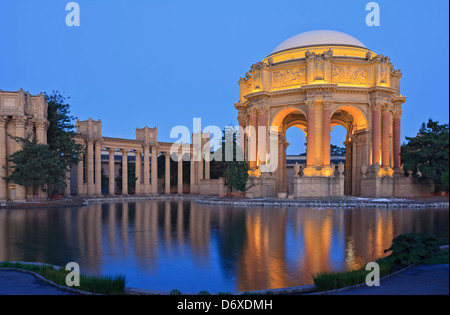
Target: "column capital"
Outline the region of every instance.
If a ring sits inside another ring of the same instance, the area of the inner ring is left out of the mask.
[[[8,116],[0,116],[0,127],[6,127],[6,125],[8,121]]]
[[[314,109],[315,107],[316,101],[314,100],[307,100],[306,99],[305,104],[308,110],[310,109]]]
[[[114,153],[117,152],[117,149],[115,148],[109,147],[108,149],[107,147],[107,151],[110,153]]]
[[[392,114],[393,119],[400,119],[402,117],[403,111],[399,110],[395,110],[397,111],[393,111]]]
[[[36,128],[38,129],[42,129],[47,130],[49,128],[50,124],[50,122],[48,120],[44,119],[33,119],[32,121]]]
[[[333,101],[331,100],[323,100],[322,103],[323,108],[326,109],[330,109],[333,103]]]
[[[13,117],[14,121],[16,126],[24,127],[27,124],[28,120],[26,117]]]
[[[247,110],[249,111],[247,111],[250,116],[257,116],[259,112],[259,111],[258,107],[254,106],[251,107]]]
[[[379,111],[383,109],[385,102],[386,101],[380,100],[371,100],[370,105],[370,109],[371,107],[372,111]]]

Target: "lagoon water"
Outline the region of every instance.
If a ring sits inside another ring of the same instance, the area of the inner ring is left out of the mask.
[[[146,289],[170,291],[174,289],[194,293],[204,290],[211,292],[249,291],[312,284],[312,274],[324,271],[354,269],[384,256],[384,250],[390,246],[393,238],[404,232],[427,232],[449,241],[449,210],[436,208],[422,209],[350,208],[346,209],[280,208],[248,208],[202,205],[192,201],[140,201],[125,203],[93,204],[82,208],[22,209],[0,210],[0,260],[38,262],[64,266],[69,262],[77,262],[83,274],[124,274],[127,279],[127,286]]]

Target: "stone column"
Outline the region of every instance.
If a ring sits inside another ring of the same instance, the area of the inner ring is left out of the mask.
[[[94,142],[92,139],[88,139],[87,144],[87,150],[86,163],[87,169],[86,174],[87,180],[88,196],[91,196],[95,194],[94,179],[94,155],[93,150]]]
[[[146,195],[150,194],[150,161],[149,152],[150,148],[148,145],[144,145],[144,167],[143,165],[144,173],[144,177],[143,175],[144,181],[144,194]]]
[[[101,178],[101,168],[102,170],[101,160],[102,144],[98,139],[95,144],[95,194],[98,196],[102,195]]]
[[[122,154],[122,195],[128,195],[128,152],[130,151],[123,149],[119,150]]]
[[[135,150],[135,174],[136,179],[135,190],[136,195],[140,195],[142,193],[141,189],[142,173],[142,152],[138,150]]]
[[[64,193],[65,196],[70,197],[71,195],[71,169],[69,166],[69,169],[66,174],[65,183],[66,185]]]
[[[196,164],[194,158],[194,150],[195,150],[194,146],[191,146],[190,163],[190,194],[193,194],[197,192],[196,187]]]
[[[6,144],[7,140],[6,133],[6,126],[8,121],[8,117],[6,116],[0,116],[0,202],[8,200],[7,199],[7,181],[2,178],[8,175],[7,174],[6,170],[3,166],[7,167],[7,157]]]
[[[401,150],[401,119],[402,111],[398,111],[393,113],[393,159],[394,169],[398,170],[401,166],[401,158],[400,154]]]
[[[170,194],[170,158],[171,160],[170,153],[168,152],[164,152],[165,160],[165,194]]]
[[[352,195],[352,188],[351,184],[352,180],[352,142],[348,140],[347,139],[344,143],[346,150],[346,156],[345,177],[345,185],[344,194],[347,195]]]
[[[14,119],[16,132],[16,136],[18,137],[25,138],[25,126],[27,122],[27,119],[22,117],[15,117]],[[26,188],[17,184],[16,185],[16,201],[20,201],[22,202],[26,201]],[[16,146],[16,151],[18,151],[22,150],[22,143],[17,141]]]
[[[178,166],[177,183],[178,183],[177,192],[179,194],[183,194],[183,154],[178,154]]]
[[[84,165],[83,158],[84,160],[84,155],[82,152],[81,157],[82,158],[78,161],[77,170],[77,195],[79,196],[83,196],[85,195],[84,190]]]
[[[248,153],[249,164],[251,169],[256,169],[257,167],[257,109],[255,108],[251,108],[249,112],[250,116],[249,117],[250,128],[248,136],[248,146],[249,146],[247,151]]]
[[[245,154],[245,136],[246,120],[246,116],[242,115],[240,116],[238,116],[239,128],[239,147]]]
[[[158,170],[157,161],[158,157],[157,156],[157,150],[155,145],[154,144],[151,148],[151,193],[155,195],[157,194],[158,188],[158,179],[157,168]]]
[[[205,144],[205,149],[204,166],[204,179],[210,179],[210,168],[211,152],[210,135],[209,133],[209,138],[206,145]]]
[[[390,165],[390,127],[392,126],[391,119],[390,111],[388,108],[384,108],[382,112],[382,139],[381,143],[382,151],[382,167],[389,167]]]
[[[331,130],[331,101],[324,101],[323,104],[323,129],[322,127],[323,133],[323,148],[322,165],[325,166],[329,166],[331,165],[330,158],[330,148],[331,134],[330,136]]]
[[[376,164],[377,162],[380,166],[381,164],[381,103],[379,102],[374,102],[374,104],[372,104],[372,165]]]
[[[267,121],[268,107],[266,106],[261,108],[259,112],[258,125],[258,155],[259,165],[264,164],[266,164],[267,152],[267,145],[268,141],[267,136],[268,132],[267,127]]]
[[[109,155],[109,195],[111,196],[115,196],[115,155],[116,149],[114,148],[110,148],[108,149]]]
[[[36,133],[37,141],[42,144],[47,144],[47,130],[49,126],[49,122],[46,120],[39,120],[35,122],[36,129]]]
[[[315,175],[315,154],[316,148],[315,137],[316,139],[315,130],[315,101],[306,101],[305,103],[307,107],[307,152],[306,167],[303,171],[304,176],[309,177]]]

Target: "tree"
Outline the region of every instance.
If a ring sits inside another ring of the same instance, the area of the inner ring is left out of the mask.
[[[225,172],[225,184],[231,189],[235,189],[242,192],[246,191],[247,187],[247,183],[249,175],[248,173],[250,168],[248,162],[244,161],[228,161],[227,164],[227,168]]]
[[[67,102],[65,97],[58,91],[53,91],[52,95],[45,94],[48,104],[48,113],[47,118],[50,123],[47,133],[47,140],[50,150],[57,152],[58,155],[66,170],[70,169],[71,165],[76,164],[79,160],[83,151],[83,146],[75,142],[74,138],[76,134],[74,130],[75,127],[72,122],[77,118],[70,115],[70,106]]]
[[[330,149],[330,155],[333,156],[346,156],[346,148],[344,148],[331,144]]]
[[[130,194],[134,194],[137,180],[135,169],[135,164],[129,163],[127,163],[127,167],[128,191]],[[122,166],[121,164],[118,170],[118,174],[116,178],[116,183],[119,188],[122,189],[122,185],[123,171]]]
[[[211,178],[225,177],[225,185],[227,185],[230,191],[233,189],[244,192],[246,189],[248,177],[249,165],[245,160],[241,160],[243,153],[237,143],[237,134],[234,127],[231,126],[224,128],[222,137],[221,148],[216,152],[211,155],[216,158],[211,163]],[[227,152],[231,148],[233,152]]]
[[[442,175],[449,172],[449,124],[439,124],[439,122],[430,119],[427,123],[423,123],[416,137],[406,137],[407,143],[401,147],[401,157],[404,165],[404,169],[413,171],[413,176],[420,181],[425,182],[430,180],[434,182],[436,191],[440,191],[446,188],[442,180]]]
[[[47,145],[38,143],[36,137],[30,140],[31,134],[26,137],[28,138],[12,137],[14,140],[22,143],[22,150],[16,152],[8,157],[8,162],[13,163],[9,168],[11,174],[3,179],[14,182],[27,188],[29,193],[33,194],[37,194],[36,188],[46,185],[51,185],[58,189],[66,187],[63,174],[65,174],[65,166],[56,152]]]

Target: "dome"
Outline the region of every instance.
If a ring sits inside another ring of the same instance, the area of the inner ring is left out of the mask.
[[[312,31],[301,33],[290,38],[281,43],[272,53],[273,54],[283,51],[302,47],[317,46],[331,45],[344,46],[350,46],[363,48],[367,48],[364,44],[355,38],[347,34],[341,32],[330,30],[319,30],[315,31]]]

